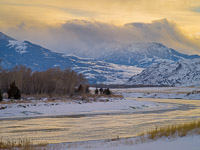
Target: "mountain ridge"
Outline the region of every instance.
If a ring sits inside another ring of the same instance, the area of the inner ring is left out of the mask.
[[[200,58],[200,56],[196,55],[191,55],[183,54],[171,48],[169,48],[164,45],[160,43],[154,43],[138,43],[128,44],[123,47],[117,48],[119,49],[112,50],[108,52],[105,52],[96,59],[112,63],[119,64],[127,65],[131,66],[135,66],[143,68],[145,68],[155,63],[170,62],[175,62],[179,60],[188,59]]]
[[[200,84],[200,58],[193,58],[195,59],[181,60],[177,62],[172,63],[168,63],[168,62],[157,64],[151,65],[151,66],[147,68],[137,75],[132,76],[129,80],[129,84],[140,85],[155,85],[174,86],[178,86],[182,85],[189,86],[199,86]]]
[[[83,58],[73,55],[69,54],[69,55],[64,54],[55,52],[45,48],[39,45],[34,44],[28,41],[19,41],[0,32],[0,57],[2,60],[2,66],[8,69],[12,68],[18,65],[23,65],[30,68],[34,71],[41,71],[49,69],[49,68],[58,67],[61,69],[70,68],[75,71],[84,75],[88,79],[90,84],[123,84],[127,82],[134,75],[141,73],[144,69],[148,70],[148,67],[161,64],[168,64],[167,67],[174,67],[169,64],[172,64],[186,60],[190,61],[191,58],[200,58],[200,56],[196,55],[190,55],[182,54],[159,43],[146,43],[132,44],[126,45],[125,49],[121,49],[120,53],[112,50],[112,49],[107,53],[111,54],[109,55],[105,53],[101,57],[105,59],[103,59],[98,58],[98,61],[94,58]],[[152,74],[149,71],[147,75]],[[135,51],[133,53],[133,48]]]
[[[142,71],[144,69],[131,66],[118,65],[114,64],[100,61],[93,60],[95,59],[82,58],[72,55],[65,55],[61,53],[57,53],[45,48],[27,41],[18,41],[0,32],[0,57],[2,60],[2,67],[8,69],[12,68],[18,65],[23,65],[30,68],[34,71],[40,71],[50,69],[48,68],[58,67],[62,69],[69,68],[79,73],[82,73],[89,81],[89,83],[94,84],[100,83],[109,84],[118,83],[122,84],[128,80],[132,74],[136,74]]]

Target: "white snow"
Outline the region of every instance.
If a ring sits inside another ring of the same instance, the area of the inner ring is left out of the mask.
[[[83,58],[73,54],[62,54],[62,56],[66,58],[67,57],[73,57],[77,58],[81,60],[93,60],[95,59],[89,58],[84,58],[86,57]]]
[[[142,98],[151,98],[168,99],[185,99],[200,100],[200,87],[146,87],[142,88],[132,88],[116,89],[112,89],[113,92],[118,94],[122,94],[125,97]],[[199,91],[199,93],[194,92],[196,91]]]
[[[196,87],[157,87],[155,88],[151,87],[149,88],[137,88],[115,89],[111,89],[112,92],[116,94],[120,94],[124,96],[124,98],[100,98],[96,101],[90,101],[88,102],[80,100],[66,101],[57,100],[52,102],[46,102],[47,99],[42,100],[37,100],[29,101],[25,103],[15,103],[15,102],[7,104],[0,104],[0,108],[5,107],[7,109],[0,109],[0,118],[19,117],[42,116],[47,116],[70,115],[77,115],[82,114],[86,115],[91,114],[117,113],[122,113],[142,111],[156,110],[167,109],[165,108],[172,109],[178,106],[177,105],[158,103],[159,102],[154,102],[129,99],[129,97],[134,98],[142,98],[175,99],[185,99],[200,100],[200,93],[191,93],[200,89]],[[95,88],[90,88],[93,90]],[[189,92],[190,94],[186,94]]]
[[[55,64],[54,67],[59,67],[61,65],[59,64]]]
[[[156,64],[151,66],[147,68],[141,73],[135,76],[131,77],[130,82],[129,84],[133,84],[152,85],[170,85],[187,86],[192,85],[199,86],[200,84],[200,60],[199,58],[195,58],[197,59],[183,60],[173,63],[165,62],[160,64]]]
[[[136,67],[134,66],[130,66],[120,65],[98,61],[99,62],[101,62],[100,65],[96,62],[88,63],[92,66],[88,67],[73,67],[72,69],[74,70],[78,70],[78,72],[84,74],[85,77],[89,79],[94,79],[98,77],[102,77],[105,78],[105,81],[101,81],[97,83],[104,84],[122,84],[126,83],[131,76],[134,75],[138,74],[138,73],[142,72],[143,68]],[[84,63],[85,65],[85,62],[79,61],[77,62],[80,63]],[[95,72],[97,73],[94,73]]]
[[[176,106],[168,104],[163,104],[154,102],[140,101],[124,99],[114,99],[100,98],[102,99],[97,102],[85,102],[80,100],[76,101],[70,101],[66,102],[60,101],[51,102],[37,101],[33,101],[30,103],[17,103],[5,104],[1,104],[0,107],[6,107],[6,109],[0,109],[0,119],[3,118],[14,118],[27,117],[50,116],[71,115],[78,115],[85,114],[83,115],[93,114],[116,113],[144,111],[164,109],[169,108],[167,109],[172,108],[176,107]]]
[[[15,47],[16,51],[17,52],[21,54],[28,52],[26,51],[27,47],[27,45],[24,41],[10,40],[9,39],[9,44],[6,46],[9,46],[11,48]]]
[[[140,112],[155,110],[173,109],[179,106],[175,104],[166,103],[162,103],[150,101],[138,101],[126,98],[127,97],[137,97],[138,95],[142,97],[148,97],[144,95],[151,95],[150,98],[154,94],[155,98],[159,97],[164,98],[170,98],[166,95],[175,95],[179,98],[182,98],[183,94],[199,90],[199,87],[159,87],[153,88],[151,87],[149,88],[111,89],[115,93],[119,93],[124,94],[125,98],[112,98],[102,97],[95,102],[89,101],[76,100],[70,101],[63,101],[59,100],[48,102],[46,97],[42,100],[31,100],[25,103],[15,103],[15,101],[11,103],[5,104],[0,104],[0,108],[7,107],[4,109],[0,109],[0,119],[24,118],[29,117],[44,117],[48,116],[85,115],[109,114]],[[50,150],[56,149],[59,150],[63,150],[67,149],[72,150],[130,150],[169,150],[199,150],[200,144],[200,136],[188,136],[182,138],[174,139],[162,138],[156,141],[148,141],[144,143],[138,142],[136,137],[119,139],[79,142],[67,143],[51,144],[47,145],[47,149]],[[191,99],[194,94],[190,94],[185,98]],[[196,95],[197,100],[200,95]],[[90,88],[93,90],[96,88]],[[155,96],[156,93],[159,96]],[[10,101],[6,100],[8,102]]]
[[[71,150],[199,150],[200,146],[200,136],[195,135],[197,136],[192,136],[180,137],[176,139],[172,139],[162,138],[156,141],[149,141],[142,143],[141,142],[137,143],[137,139],[136,138],[122,139],[115,141],[96,141],[80,142],[70,143],[54,144],[48,145],[48,149],[50,150],[54,150],[52,149],[55,148],[58,150],[66,150],[64,149]]]

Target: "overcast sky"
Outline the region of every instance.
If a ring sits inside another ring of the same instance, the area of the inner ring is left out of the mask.
[[[98,46],[116,42],[121,43],[148,42],[161,42],[167,46],[189,54],[200,54],[200,0],[72,0],[0,0],[0,31],[21,40],[25,39],[51,49],[55,51],[69,53],[73,50],[85,52],[85,51],[93,49]]]

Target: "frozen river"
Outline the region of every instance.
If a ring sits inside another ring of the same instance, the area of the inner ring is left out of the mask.
[[[139,98],[138,99],[130,97],[126,99],[132,100],[154,102],[163,104],[167,104],[166,108],[155,110],[157,109],[150,109],[138,111],[112,113],[108,112],[92,114],[70,115],[65,116],[63,115],[51,116],[32,118],[0,119],[0,137],[12,139],[23,138],[29,138],[35,142],[57,143],[66,142],[72,142],[94,140],[110,139],[117,138],[132,137],[143,131],[154,128],[157,126],[161,126],[171,124],[175,124],[195,120],[200,118],[200,100],[167,99]]]

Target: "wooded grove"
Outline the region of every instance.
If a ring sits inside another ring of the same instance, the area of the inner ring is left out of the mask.
[[[12,82],[15,82],[17,87],[20,89],[21,93],[27,95],[42,94],[46,94],[50,95],[52,94],[69,95],[73,95],[75,92],[75,88],[81,84],[83,88],[83,89],[87,86],[87,81],[82,74],[78,74],[72,70],[70,69],[61,70],[58,68],[54,68],[39,72],[37,71],[33,72],[30,68],[27,68],[23,66],[18,66],[14,68],[9,70],[0,69],[0,87],[2,92],[7,92],[7,91],[9,87]],[[82,91],[84,92],[84,90],[81,90]]]

